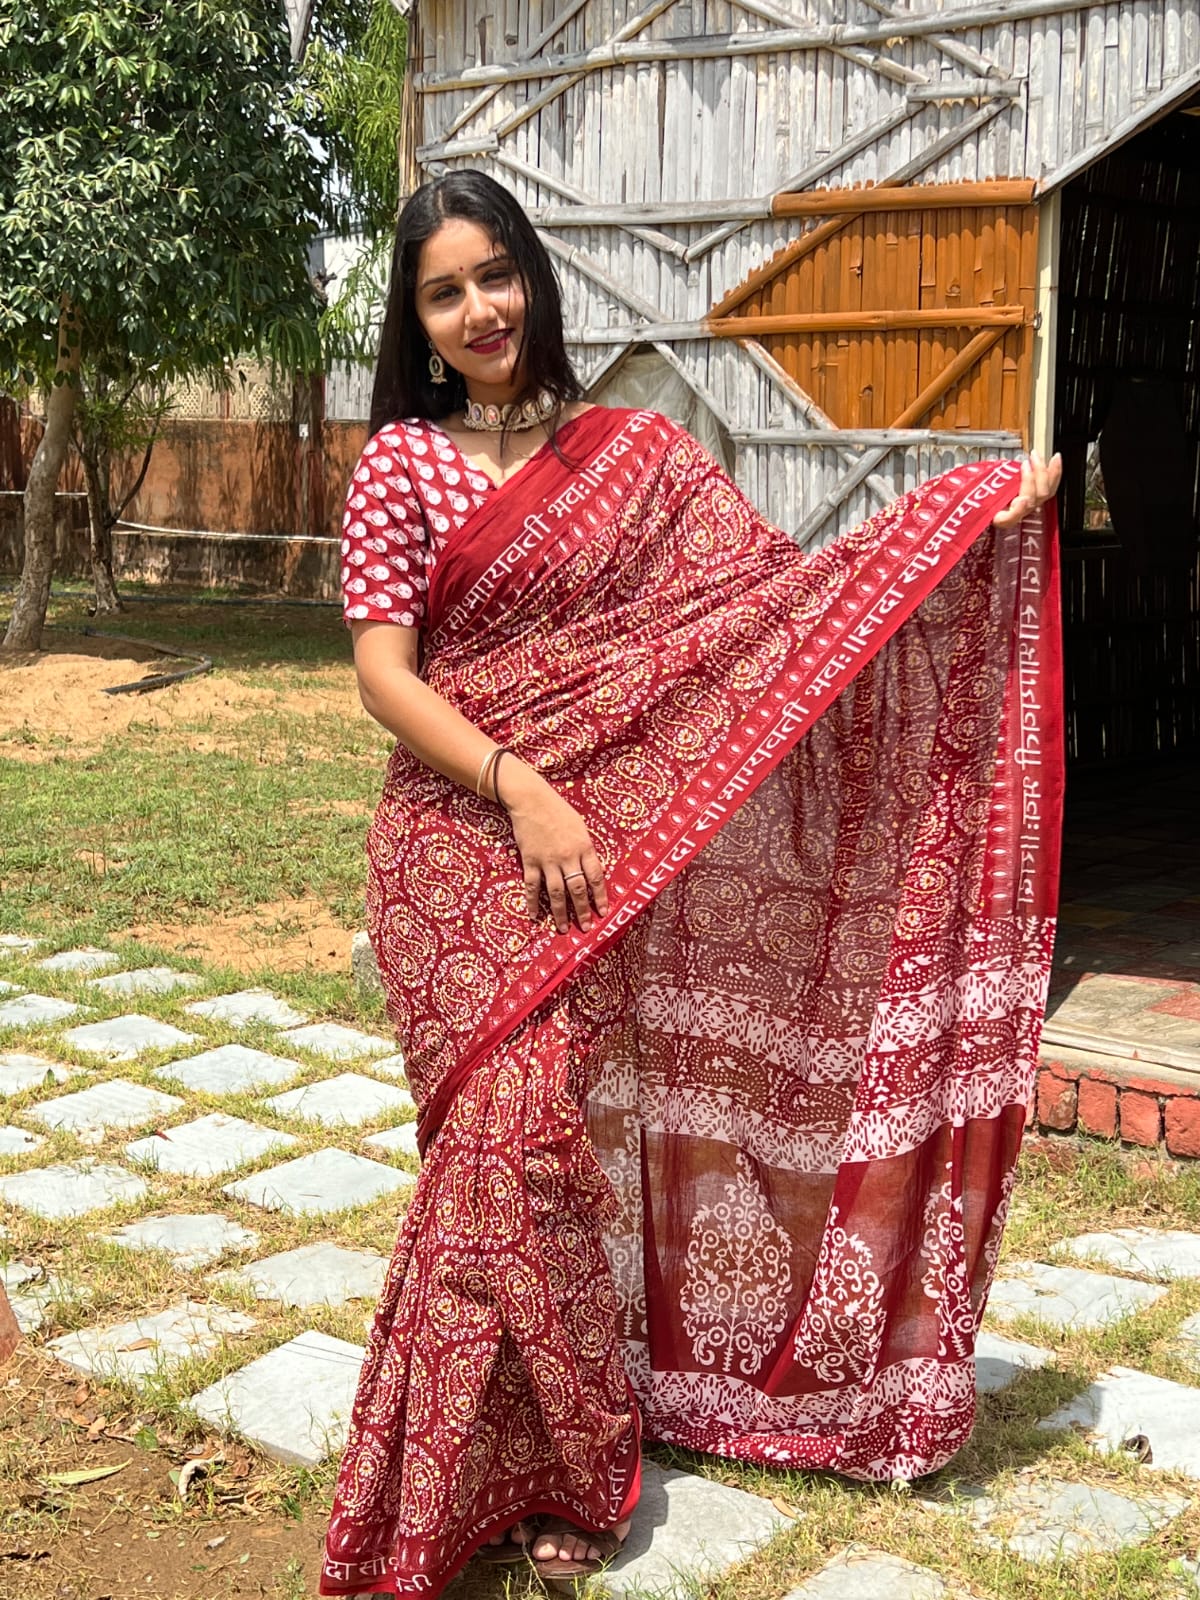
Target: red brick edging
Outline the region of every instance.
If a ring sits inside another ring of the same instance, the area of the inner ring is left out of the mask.
[[[1200,1075],[1164,1067],[1150,1066],[1082,1051],[1043,1046],[1028,1122],[1045,1132],[1082,1133],[1153,1149],[1163,1142],[1173,1157],[1200,1158]]]

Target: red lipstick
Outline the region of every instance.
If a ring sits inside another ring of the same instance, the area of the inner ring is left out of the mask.
[[[511,337],[511,329],[504,328],[468,342],[468,348],[477,353],[486,355],[496,353],[502,349]]]

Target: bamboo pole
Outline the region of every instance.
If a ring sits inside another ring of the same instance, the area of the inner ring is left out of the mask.
[[[945,431],[904,427],[899,429],[816,429],[809,431],[785,428],[730,431],[731,441],[743,445],[781,445],[852,450],[884,447],[891,449],[931,444],[965,450],[996,448],[1019,449],[1022,443],[1020,434],[1004,430],[961,430]]]
[[[937,328],[1004,328],[1022,325],[1027,319],[1026,308],[1018,305],[958,310],[942,308],[845,312],[817,312],[707,319],[705,325],[712,337],[741,337],[757,334],[796,334]]]
[[[419,93],[432,93],[567,74],[583,74],[600,69],[664,60],[681,61],[817,49],[835,49],[850,45],[882,43],[897,37],[921,37],[932,33],[977,28],[1076,10],[1085,10],[1108,4],[1110,0],[1001,0],[996,4],[964,7],[957,10],[893,17],[880,24],[853,26],[839,24],[631,42],[611,41],[585,51],[465,69],[445,74],[415,73],[414,86]]]
[[[957,184],[906,185],[881,184],[857,189],[836,189],[777,194],[772,203],[772,214],[778,217],[821,216],[833,213],[854,214],[898,210],[1029,205],[1034,202],[1034,180],[992,180]]]
[[[984,327],[926,386],[896,419],[892,425],[892,429],[902,429],[910,427],[928,412],[939,399],[978,361],[1004,336],[1004,327]]]

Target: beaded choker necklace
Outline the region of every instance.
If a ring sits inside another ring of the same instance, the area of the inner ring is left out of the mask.
[[[555,397],[547,391],[542,391],[537,397],[505,406],[487,405],[468,400],[463,411],[462,426],[468,430],[486,432],[524,431],[540,425],[552,415],[556,407]]]

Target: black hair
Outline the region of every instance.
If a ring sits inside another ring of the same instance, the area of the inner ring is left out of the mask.
[[[549,255],[521,206],[506,189],[482,172],[461,169],[421,185],[407,200],[398,219],[390,282],[371,403],[370,430],[372,436],[388,423],[408,416],[437,421],[466,405],[465,380],[447,363],[444,384],[434,384],[429,373],[429,343],[416,311],[415,290],[421,247],[448,218],[479,223],[514,264],[524,290],[525,314],[519,361],[523,356],[525,381],[516,401],[548,392],[557,404],[548,426],[553,437],[564,404],[580,397],[583,391],[565,349],[560,286]]]

